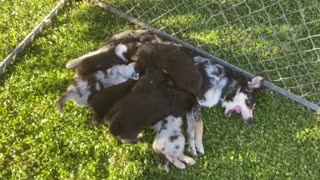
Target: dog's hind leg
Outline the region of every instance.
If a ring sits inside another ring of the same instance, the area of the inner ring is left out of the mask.
[[[169,155],[165,155],[168,160],[175,166],[180,169],[185,169],[185,167],[186,167],[184,163],[182,162],[177,158]]]
[[[188,164],[189,165],[194,165],[196,163],[194,159],[188,156],[187,156],[182,153],[178,156],[178,159]]]
[[[195,145],[196,149],[200,154],[204,154],[204,149],[202,141],[203,135],[203,124],[202,115],[200,115],[200,117],[196,120],[195,133]]]
[[[189,145],[189,150],[193,156],[197,156],[197,153],[195,145],[195,121],[192,111],[186,114],[187,124],[188,141]]]

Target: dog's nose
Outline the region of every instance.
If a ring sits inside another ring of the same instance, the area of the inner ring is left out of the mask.
[[[244,121],[248,124],[252,124],[253,122],[253,118],[248,118],[248,119]]]

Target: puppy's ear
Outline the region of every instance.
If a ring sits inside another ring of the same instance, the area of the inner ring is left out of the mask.
[[[250,81],[248,81],[248,88],[251,90],[257,89],[261,87],[264,81],[264,78],[260,76],[256,76]]]

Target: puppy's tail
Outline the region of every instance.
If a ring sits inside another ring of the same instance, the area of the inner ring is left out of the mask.
[[[63,114],[63,107],[66,101],[70,100],[68,99],[73,99],[76,95],[76,93],[74,91],[70,90],[68,90],[57,102],[57,108],[60,114]]]
[[[78,66],[78,64],[80,64],[84,58],[80,58],[82,57],[71,60],[66,64],[66,67],[67,69],[76,68],[74,67]]]

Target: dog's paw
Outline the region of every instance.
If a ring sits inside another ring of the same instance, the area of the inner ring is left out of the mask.
[[[165,172],[166,171],[168,174],[170,169],[170,165],[169,161],[165,163],[167,164],[164,165]]]
[[[185,169],[186,167],[184,163],[179,163],[174,165],[176,166],[176,167],[180,169]]]
[[[185,162],[189,165],[194,165],[196,162],[193,158],[189,157],[186,156],[184,159]]]
[[[204,151],[204,148],[202,144],[198,144],[200,145],[196,145],[196,149],[198,153],[199,152],[202,156],[205,152]]]
[[[189,149],[189,151],[192,155],[193,156],[197,156],[197,151],[195,147],[190,145],[189,146],[188,151]]]

